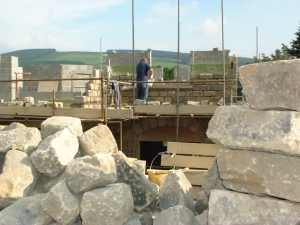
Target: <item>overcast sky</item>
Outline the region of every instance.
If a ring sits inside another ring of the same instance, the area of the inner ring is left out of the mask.
[[[102,52],[111,49],[132,49],[132,0],[8,0],[0,0],[0,54],[16,50],[42,48],[54,48],[59,51],[83,51],[100,52],[100,37],[102,41]],[[231,55],[236,53],[243,57],[252,57],[256,55],[256,27],[258,27],[258,52],[269,55],[283,43],[290,46],[290,41],[295,38],[295,33],[300,25],[300,0],[223,0],[224,26],[224,47],[229,50]],[[177,51],[178,17],[178,0],[134,0],[134,31],[135,49],[145,50],[149,49],[156,50]],[[180,52],[201,51],[209,51],[216,47],[222,50],[221,0],[180,0]]]

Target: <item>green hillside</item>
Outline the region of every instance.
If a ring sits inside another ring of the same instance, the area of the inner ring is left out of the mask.
[[[23,66],[47,64],[63,64],[92,65],[96,68],[100,67],[100,52],[60,52],[55,49],[28,49],[26,50],[20,50],[2,54],[4,56],[14,56],[18,57],[19,61],[19,66]],[[155,67],[160,66],[164,68],[172,68],[177,66],[177,52],[164,51],[156,50],[152,50],[152,66]],[[180,67],[185,68],[189,67],[190,63],[189,61],[190,53],[180,53]],[[249,58],[245,58],[241,57],[239,60],[239,66],[249,63],[253,62],[253,59]],[[102,67],[104,68],[106,65],[106,58],[107,54],[113,50],[109,50],[102,54]],[[117,49],[116,52],[130,52],[130,50],[123,50]],[[136,50],[136,52],[141,52],[141,50]]]

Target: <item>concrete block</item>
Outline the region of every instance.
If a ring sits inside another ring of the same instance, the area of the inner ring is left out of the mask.
[[[216,96],[217,92],[216,94],[216,91],[204,91],[204,96]]]

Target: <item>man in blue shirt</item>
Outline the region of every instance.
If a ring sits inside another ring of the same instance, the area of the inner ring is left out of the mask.
[[[143,83],[140,81],[148,81],[148,78],[151,78],[153,74],[153,70],[149,64],[147,58],[143,57],[139,63],[137,64],[136,68],[137,78],[136,76],[137,86],[137,98],[141,100],[146,100],[148,97],[148,83]],[[149,71],[149,75],[148,73]]]

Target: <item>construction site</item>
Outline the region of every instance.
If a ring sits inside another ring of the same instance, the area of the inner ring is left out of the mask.
[[[216,48],[211,51],[191,51],[190,56],[190,67],[185,69],[176,68],[176,80],[164,80],[161,68],[155,69],[153,80],[149,81],[149,96],[146,102],[136,99],[135,74],[130,72],[142,57],[151,58],[151,49],[136,55],[136,61],[132,61],[132,53],[112,53],[108,55],[107,66],[104,70],[95,69],[88,65],[46,65],[19,67],[17,57],[10,56],[0,57],[1,87],[0,125],[4,127],[0,132],[0,224],[20,224],[27,220],[29,224],[148,224],[296,224],[300,219],[299,178],[300,115],[299,92],[299,59],[283,60],[250,64],[237,68],[238,56],[229,57],[229,50],[224,54]],[[129,72],[117,73],[119,66],[129,66]],[[238,80],[243,85],[243,96],[238,96]],[[64,105],[66,99],[72,99],[72,105]]]
[[[226,76],[224,81],[222,71],[222,52],[217,49],[211,51],[190,52],[190,60],[191,64],[190,68],[175,70],[175,76],[179,80],[164,81],[162,68],[154,68],[154,81],[149,89],[149,96],[146,104],[141,105],[135,104],[136,96],[134,85],[135,77],[132,73],[121,74],[113,71],[116,66],[132,66],[132,53],[112,53],[108,55],[107,66],[104,71],[97,70],[88,65],[47,65],[18,67],[18,59],[14,57],[1,57],[1,80],[0,87],[2,100],[0,114],[1,124],[6,125],[12,122],[20,122],[28,126],[39,127],[41,122],[51,116],[71,116],[81,118],[85,131],[99,123],[107,124],[112,131],[120,149],[128,156],[148,161],[148,166],[157,153],[165,151],[167,142],[206,143],[212,143],[206,136],[207,125],[217,107],[223,104],[223,99],[227,105],[237,101],[237,63],[238,57],[229,57],[229,51],[226,51]],[[117,81],[119,85],[119,102],[117,106],[115,100],[115,92],[110,88],[112,81]],[[136,53],[136,65],[142,57],[148,57],[151,64],[151,49],[141,53]],[[65,107],[56,99],[73,99],[77,104],[72,107]],[[24,103],[24,98],[28,99],[32,96],[33,102]],[[44,107],[46,98],[49,102],[48,107]]]

